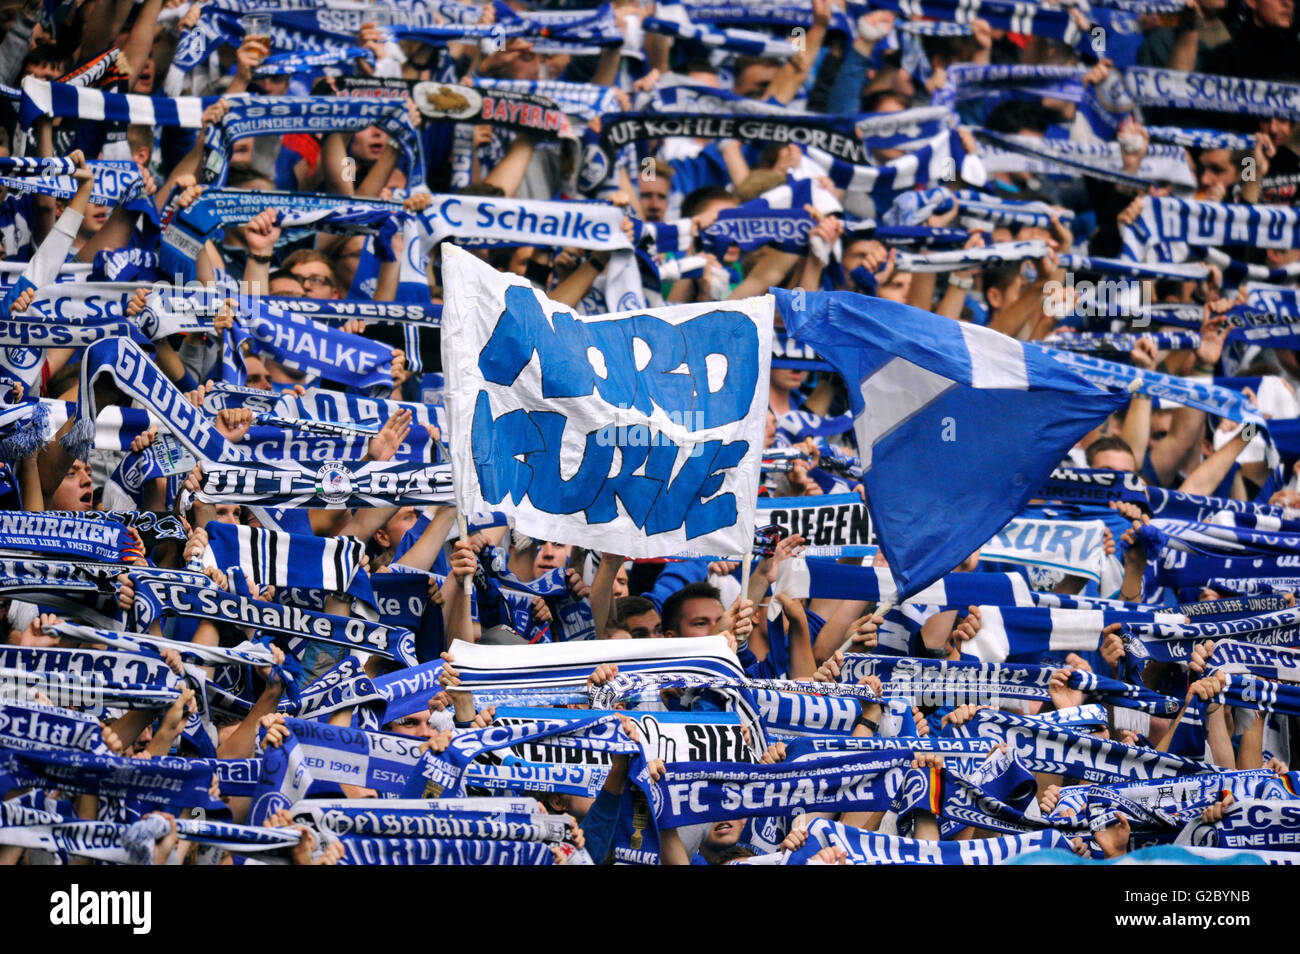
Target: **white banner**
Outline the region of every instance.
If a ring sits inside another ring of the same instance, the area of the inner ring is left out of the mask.
[[[772,297],[581,317],[542,295],[521,277],[502,274],[456,246],[442,245],[445,299],[442,343],[450,446],[458,507],[465,513],[504,510],[521,532],[535,538],[611,551],[635,558],[669,555],[685,551],[724,556],[750,552],[767,404],[773,316]]]
[[[1104,545],[1105,523],[1100,520],[1044,520],[1019,517],[1007,524],[981,551],[981,560],[1022,565],[1031,568],[1031,584],[1048,590],[1066,575],[1082,577],[1100,585],[1108,568]]]

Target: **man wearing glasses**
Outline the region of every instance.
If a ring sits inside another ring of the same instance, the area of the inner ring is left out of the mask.
[[[290,255],[285,261],[283,267],[302,283],[306,297],[317,299],[336,299],[340,297],[339,288],[340,284],[329,261],[320,253],[313,250],[300,250]]]

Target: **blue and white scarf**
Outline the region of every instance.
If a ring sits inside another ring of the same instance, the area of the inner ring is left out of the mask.
[[[0,511],[0,550],[8,554],[25,554],[33,551],[104,562],[127,561],[136,547],[125,526],[115,521],[100,519],[83,519],[71,516],[52,516],[22,512]]]
[[[1053,216],[1066,225],[1074,220],[1074,213],[1068,210],[1054,211],[1046,202],[1015,200],[968,190],[958,190],[954,193],[959,205],[959,220],[968,225],[972,221],[983,223],[988,222],[995,224],[1011,224],[1043,228],[1050,228]]]
[[[46,628],[46,632],[63,638],[91,644],[99,643],[118,649],[161,656],[166,649],[175,650],[184,662],[202,666],[235,665],[261,668],[273,666],[273,657],[268,647],[261,644],[245,642],[233,647],[209,646],[197,643],[175,640],[149,634],[116,632],[63,622]]]
[[[672,763],[656,785],[661,808],[658,819],[663,828],[766,815],[791,815],[808,811],[887,811],[901,787],[903,771],[911,762],[911,753],[886,751],[824,755],[795,762],[783,762],[767,765],[740,765],[733,763]]]
[[[1210,578],[1225,579],[1286,576],[1300,565],[1300,553],[1259,552],[1243,555],[1234,555],[1220,547],[1210,548],[1184,537],[1176,539],[1149,523],[1140,528],[1138,532],[1148,555],[1147,579],[1159,585],[1182,587],[1197,587]]]
[[[261,587],[274,585],[278,599],[323,610],[325,595],[343,592],[373,607],[375,598],[368,573],[361,569],[361,558],[366,550],[360,540],[343,537],[314,537],[213,521],[208,528],[209,547],[219,568],[240,567],[250,581]]]
[[[115,651],[6,646],[0,648],[0,671],[16,684],[39,689],[57,705],[90,708],[99,712],[107,705],[135,708],[152,708],[170,705],[181,693],[181,681],[158,656]]]
[[[745,253],[765,245],[770,245],[782,251],[802,253],[807,249],[809,235],[817,221],[804,209],[804,205],[811,202],[812,180],[805,180],[790,187],[781,187],[735,207],[722,210],[714,223],[702,232],[700,238],[703,248],[721,257],[733,245]]]
[[[1192,649],[1206,640],[1230,639],[1257,647],[1285,647],[1300,644],[1300,613],[1293,609],[1284,609],[1259,615],[1214,621],[1186,623],[1149,623],[1133,622],[1124,624],[1120,632],[1126,641],[1126,651],[1140,660],[1149,658],[1186,664],[1190,661]]]
[[[575,721],[563,720],[540,721],[511,727],[493,726],[456,735],[443,753],[427,752],[422,756],[403,793],[405,797],[456,797],[464,794],[469,764],[483,754],[534,739],[548,738],[555,744],[590,750],[629,755],[629,783],[615,828],[613,848],[615,860],[645,864],[658,864],[658,835],[656,820],[664,811],[660,789],[650,781],[646,768],[646,757],[641,743],[631,741],[624,732],[616,714],[595,715]]]
[[[70,453],[84,460],[92,441],[94,424],[98,411],[94,386],[105,375],[121,390],[145,406],[196,457],[212,461],[243,458],[245,452],[226,440],[209,421],[163,374],[139,346],[126,339],[100,341],[88,348],[82,358],[77,410],[77,422],[68,436]]]
[[[1127,503],[1147,504],[1147,486],[1139,474],[1097,468],[1071,467],[1058,467],[1034,496],[1038,499],[1049,500],[1059,500],[1064,503],[1089,503],[1104,507],[1114,500],[1122,500]]]
[[[379,302],[361,298],[337,299],[322,299],[263,296],[261,300],[279,310],[310,316],[326,324],[339,324],[354,319],[360,319],[370,323],[403,325],[412,324],[424,327],[437,328],[441,326],[442,306],[434,304],[425,305],[415,302]]]
[[[1195,350],[1201,346],[1200,332],[1177,331],[1172,332],[1118,333],[1086,332],[1059,332],[1044,338],[1044,344],[1063,350],[1081,352],[1101,352],[1112,351],[1124,353],[1131,352],[1139,341],[1147,341],[1159,350]]]
[[[924,737],[905,737],[813,736],[793,739],[786,743],[786,763],[793,763],[833,753],[861,752],[896,753],[936,752],[947,756],[976,758],[985,756],[996,747],[992,740],[968,740],[929,735]],[[1101,723],[1105,724],[1104,710],[1101,714]]]
[[[257,415],[266,414],[293,421],[316,422],[379,429],[393,414],[403,411],[410,412],[413,423],[426,427],[438,426],[441,407],[423,403],[405,402],[351,395],[318,389],[309,389],[301,396],[291,392],[277,394],[267,391],[218,383],[204,398],[203,411],[214,415],[220,410],[230,407],[247,408]]]
[[[386,703],[365,671],[361,662],[349,656],[278,704],[277,711],[300,718],[318,720],[325,716],[343,709],[354,709],[353,722],[363,728],[377,731]]]
[[[1190,776],[1153,783],[1143,781],[1109,784],[1107,789],[1146,809],[1177,813],[1193,808],[1199,812],[1200,807],[1217,799],[1221,791],[1230,791],[1237,800],[1261,797],[1277,797],[1285,793],[1283,787],[1271,771],[1259,769]],[[1067,808],[1081,816],[1086,810],[1088,795],[1096,787],[1091,785],[1062,786],[1056,807],[1047,815],[1049,819],[1065,818]]]
[[[1086,72],[1086,68],[1053,65],[953,63],[947,69],[947,83],[945,88],[936,91],[932,101],[936,104],[952,104],[977,99],[989,99],[992,92],[1004,90],[1014,90],[1029,98],[1037,99],[1050,97],[1078,103],[1083,94],[1082,79]]]
[[[1144,196],[1140,215],[1133,224],[1121,227],[1121,238],[1124,257],[1142,262],[1156,246],[1169,243],[1212,247],[1235,245],[1258,248],[1289,249],[1300,247],[1300,212],[1289,207],[1273,206],[1238,205],[1175,198],[1170,196]]]
[[[647,32],[659,34],[744,56],[788,58],[795,54],[795,48],[791,42],[753,31],[722,28],[690,22],[681,6],[662,4],[656,10],[657,16],[644,18],[643,27]]]
[[[1214,650],[1207,662],[1208,671],[1221,670],[1228,673],[1241,673],[1281,682],[1300,683],[1300,651],[1269,646],[1262,646],[1231,639],[1216,641]]]
[[[1035,772],[1048,772],[1100,783],[1164,779],[1182,775],[1217,772],[1218,768],[1210,764],[1158,751],[1062,729],[1044,728],[1034,720],[991,709],[982,709],[965,725],[948,728],[948,732],[959,737],[993,738],[1007,743],[1009,748],[1026,767]]]
[[[1178,625],[1184,618],[1179,614],[1132,613],[1124,610],[1002,607],[980,607],[982,615],[980,632],[962,648],[965,652],[987,661],[996,662],[1006,659],[1036,660],[1053,653],[1063,655],[1070,652],[1095,652],[1099,650],[1103,628],[1116,623],[1137,622],[1153,619],[1160,624]]]
[[[1219,821],[1211,823],[1197,819],[1188,824],[1175,841],[1179,844],[1265,852],[1294,850],[1300,842],[1300,812],[1292,799],[1247,799],[1229,807]]]
[[[1124,71],[1124,87],[1134,103],[1165,108],[1169,107],[1300,120],[1300,85],[1273,82],[1265,80],[1145,67],[1131,67]]]
[[[248,817],[249,824],[259,825],[279,809],[287,809],[304,799],[316,783],[344,783],[374,789],[380,793],[397,794],[403,789],[419,756],[420,738],[333,726],[286,717],[284,724],[291,734],[281,745],[266,749]]]
[[[815,146],[806,147],[808,158],[822,168],[835,186],[848,191],[868,193],[877,211],[890,207],[898,194],[919,187],[928,187],[942,181],[950,181],[956,169],[964,178],[971,179],[965,159],[975,159],[965,155],[954,133],[942,131],[908,154],[878,165],[858,164],[840,158],[830,152]]]
[[[116,604],[116,580],[127,568],[120,564],[85,562],[54,562],[46,558],[28,560],[0,558],[0,591],[7,596],[63,609],[98,626],[116,628],[121,625],[120,612]],[[208,580],[200,574],[183,574],[188,579]],[[141,568],[135,568],[132,572],[141,572]]]
[[[293,806],[290,811],[296,821],[307,822],[318,831],[328,831],[341,836],[356,836],[420,838],[448,838],[537,841],[551,843],[562,843],[569,835],[569,817],[543,813],[535,799],[465,799],[403,800],[307,800]]]
[[[1220,621],[1272,612],[1284,609],[1288,606],[1283,596],[1274,595],[1260,595],[1209,600],[1193,603],[1179,604],[1179,612],[1188,617],[1190,622]]]
[[[134,211],[152,212],[152,217],[157,217],[148,200],[140,202],[145,184],[136,164],[129,160],[92,160],[86,163],[94,175],[90,203],[112,207],[124,206]],[[59,164],[48,166],[45,174],[30,172],[23,168],[6,169],[0,164],[0,185],[15,191],[47,195],[66,200],[71,199],[77,192],[79,183],[71,177],[70,160],[37,160],[38,161]],[[17,163],[25,160],[10,160]]]
[[[153,97],[144,95],[113,93],[66,83],[54,83],[29,76],[23,80],[20,122],[29,129],[39,117],[72,117],[77,119],[111,123],[199,129],[203,111],[217,101],[218,97]]]
[[[110,752],[99,722],[88,714],[69,708],[9,698],[0,699],[0,747],[19,749],[54,748],[75,750],[103,754]]]
[[[1225,555],[1260,556],[1275,556],[1300,551],[1300,534],[1293,529],[1278,530],[1239,526],[1229,526],[1218,523],[1195,523],[1159,517],[1151,523],[1163,536],[1151,535],[1144,539],[1160,548],[1169,547],[1191,553],[1221,553]]]
[[[1239,393],[1204,382],[1141,369],[1096,357],[1049,348],[1044,348],[1050,356],[1099,386],[1117,390],[1126,390],[1133,385],[1140,393],[1198,409],[1217,416],[1244,423],[1253,423],[1266,428],[1266,422],[1255,407]]]
[[[1234,151],[1251,150],[1254,146],[1254,137],[1248,135],[1217,130],[1168,126],[1145,126],[1146,131],[1153,142],[1169,143],[1195,149],[1226,149]]]
[[[785,859],[784,864],[808,864],[821,849],[833,846],[842,847],[853,864],[920,864],[989,865],[1000,864],[1011,859],[1045,850],[1070,850],[1070,841],[1064,834],[1053,830],[986,838],[951,841],[925,841],[869,832],[818,817],[809,824],[807,842]]]
[[[798,599],[850,599],[892,603],[923,604],[963,609],[972,604],[988,604],[1014,606],[1038,606],[1042,595],[1032,593],[1024,577],[1017,573],[952,573],[913,595],[900,599],[896,583],[889,569],[848,565],[825,559],[806,559],[801,556],[783,561],[773,588],[775,593],[784,593]]]
[[[1188,281],[1202,281],[1210,275],[1208,265],[1197,263],[1143,263],[1127,259],[1114,259],[1084,256],[1071,253],[1058,256],[1058,263],[1063,269],[1145,279],[1157,279],[1166,278]]]
[[[344,332],[301,315],[282,311],[260,302],[252,313],[237,325],[236,339],[247,337],[254,349],[302,372],[362,390],[391,391],[393,385],[391,366],[393,360],[391,347],[355,334]]]
[[[198,499],[204,502],[251,504],[282,508],[332,509],[364,507],[383,507],[454,503],[450,465],[427,465],[398,461],[358,463],[333,459],[318,467],[307,465],[294,466],[289,461],[274,465],[219,463],[205,467]]]
[[[970,23],[975,18],[983,18],[995,29],[1058,40],[1071,47],[1085,42],[1090,38],[1081,32],[1066,10],[1005,2],[1001,0],[978,0],[960,3],[955,0],[889,0],[879,4],[874,1],[870,4],[849,3],[848,8],[850,18],[856,21],[859,15],[871,9],[884,9],[892,11],[902,19],[924,18],[944,22]]]
[[[901,271],[920,273],[935,273],[959,271],[988,265],[1042,258],[1048,253],[1048,245],[1042,240],[999,243],[979,248],[949,250],[917,253],[899,252],[896,257],[896,267]]]
[[[1285,518],[1287,512],[1283,507],[1218,497],[1199,495],[1147,485],[1146,493],[1152,517],[1159,517],[1190,522],[1210,522],[1215,520],[1216,515],[1224,513],[1231,515],[1244,526],[1250,526],[1250,520],[1273,522]]]
[[[7,790],[17,787],[55,788],[64,791],[98,795],[106,799],[132,799],[171,809],[194,807],[223,811],[223,805],[208,794],[214,772],[210,766],[189,759],[166,756],[143,759],[58,749],[24,751],[9,749],[0,751],[0,778]]]
[[[318,52],[290,52],[274,53],[264,59],[253,72],[254,77],[279,76],[288,76],[298,73],[324,73],[339,72],[326,68],[349,65],[358,60],[366,60],[373,68],[375,57],[374,52],[367,48],[353,46]]]
[[[407,665],[415,665],[414,634],[409,630],[356,618],[341,617],[253,599],[245,595],[150,578],[136,573],[136,598],[135,611],[143,626],[159,617],[176,616],[244,627],[290,638],[305,637],[398,660]]]
[[[919,706],[998,705],[1004,700],[1031,701],[1050,701],[1048,686],[1054,669],[1050,666],[1022,663],[954,661],[846,653],[840,680],[854,682],[869,674],[881,679],[884,697],[908,699]],[[1173,715],[1180,707],[1180,703],[1141,687],[1083,671],[1075,671],[1069,676],[1068,685],[1108,704]]]

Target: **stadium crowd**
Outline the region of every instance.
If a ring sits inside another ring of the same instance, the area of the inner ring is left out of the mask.
[[[1292,732],[1300,712],[1300,297],[1300,29],[1291,0],[866,0],[563,3],[275,0],[0,0],[0,601],[0,864],[670,864],[1065,863],[1132,857],[1184,863],[1294,862]],[[741,369],[751,338],[762,360]]]

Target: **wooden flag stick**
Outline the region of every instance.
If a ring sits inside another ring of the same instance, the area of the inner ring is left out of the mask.
[[[894,603],[888,600],[884,600],[877,604],[876,608],[871,614],[873,618],[878,617],[882,618],[894,608]],[[853,634],[851,633],[838,650],[843,653],[849,651],[853,641]]]

